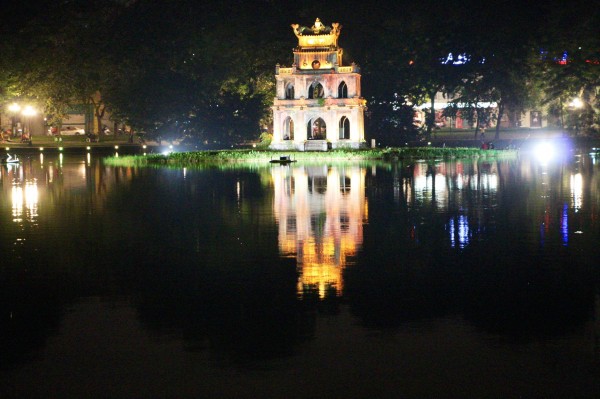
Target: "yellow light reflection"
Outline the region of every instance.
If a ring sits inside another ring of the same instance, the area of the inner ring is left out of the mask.
[[[86,168],[85,164],[81,164],[78,169],[79,169],[78,171],[81,176],[81,177],[85,179],[86,175]]]
[[[24,197],[22,187],[18,186],[12,186],[12,212],[13,222],[18,223],[22,221]]]
[[[20,223],[26,220],[31,222],[36,220],[38,216],[38,196],[39,198],[37,183],[36,179],[31,181],[26,181],[24,187],[17,184],[13,185],[12,190],[12,212],[13,222]]]
[[[570,176],[571,203],[572,208],[576,211],[580,210],[582,206],[583,188],[583,181],[581,173],[579,173]]]
[[[279,248],[282,255],[296,258],[300,275],[298,282],[298,294],[303,295],[307,289],[318,292],[319,297],[323,299],[333,288],[338,296],[343,290],[342,272],[348,263],[348,257],[354,255],[362,244],[363,236],[363,222],[367,216],[367,206],[365,196],[365,170],[358,167],[323,167],[299,167],[297,168],[273,168],[271,172],[274,190],[274,212],[279,228]]]

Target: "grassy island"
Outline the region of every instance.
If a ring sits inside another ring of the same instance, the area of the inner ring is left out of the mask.
[[[371,160],[387,161],[408,160],[438,160],[462,158],[511,158],[517,155],[517,150],[485,150],[473,148],[411,147],[401,148],[369,149],[359,150],[334,150],[326,152],[313,152],[254,150],[235,150],[176,152],[165,154],[156,154],[114,157],[106,158],[105,163],[112,166],[142,166],[163,165],[188,167],[215,164],[252,162],[250,163],[267,163],[284,155],[298,161],[316,162],[366,161]]]

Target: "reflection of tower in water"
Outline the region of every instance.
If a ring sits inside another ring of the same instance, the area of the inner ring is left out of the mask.
[[[342,273],[343,269],[348,263],[348,258],[355,255],[362,242],[363,222],[367,217],[367,205],[365,197],[365,171],[357,166],[341,167],[316,166],[291,168],[287,167],[273,168],[271,172],[274,184],[274,212],[279,228],[279,247],[282,255],[296,258],[300,275],[298,285],[299,294],[316,291],[321,298],[333,292],[340,294],[343,288]]]

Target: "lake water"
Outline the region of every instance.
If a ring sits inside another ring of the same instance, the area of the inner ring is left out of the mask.
[[[201,169],[107,168],[96,155],[25,154],[21,165],[0,165],[0,398],[518,398],[600,398],[600,158],[586,152],[546,161],[527,154],[515,160],[490,161],[460,160],[446,162],[265,165]]]

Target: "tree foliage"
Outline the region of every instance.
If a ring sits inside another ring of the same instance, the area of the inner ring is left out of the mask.
[[[543,100],[562,113],[575,95],[585,102],[579,113],[590,129],[598,124],[598,102],[600,43],[598,10],[584,0],[565,3],[557,1],[527,5],[510,0],[500,3],[423,1],[418,3],[382,1],[375,7],[365,1],[333,0],[325,7],[322,2],[282,3],[269,0],[219,2],[186,0],[83,0],[39,1],[9,1],[1,10],[4,23],[0,28],[0,99],[6,102],[16,99],[36,101],[45,111],[51,124],[61,124],[73,104],[89,104],[98,119],[107,111],[116,122],[166,138],[192,136],[202,141],[224,145],[257,138],[270,122],[270,107],[274,96],[274,65],[290,63],[295,39],[289,25],[296,22],[310,24],[317,16],[326,23],[341,22],[344,27],[340,40],[346,65],[355,60],[361,67],[364,97],[368,99],[367,135],[378,138],[403,138],[416,134],[410,107],[428,103],[427,133],[434,128],[435,93],[460,93],[461,100],[481,121],[487,111],[476,106],[480,100],[498,103],[498,119],[506,112],[516,113]],[[465,56],[469,61],[460,66],[447,62],[449,54]],[[558,62],[566,51],[569,59],[563,64]]]

